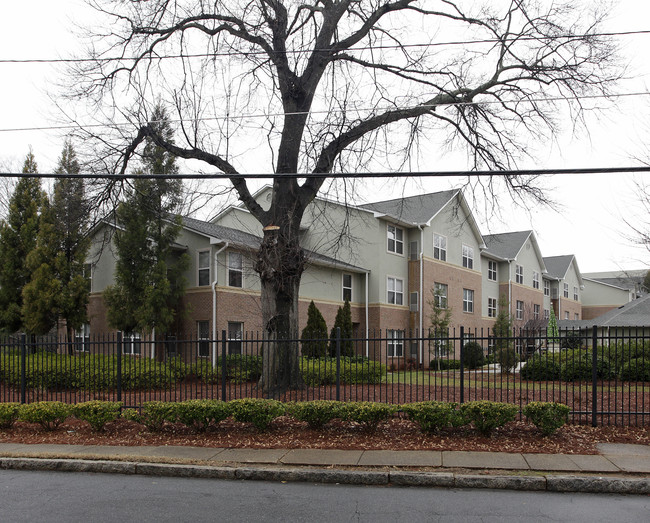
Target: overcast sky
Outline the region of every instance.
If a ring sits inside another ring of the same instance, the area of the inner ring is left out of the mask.
[[[513,207],[506,194],[500,198],[501,215],[476,210],[484,233],[532,229],[536,231],[544,256],[575,253],[582,272],[609,270],[650,268],[650,252],[634,244],[628,223],[650,223],[639,204],[635,182],[646,180],[650,185],[650,176],[612,174],[608,175],[561,175],[543,181],[558,204],[555,210]],[[57,79],[57,64],[0,64],[0,164],[19,168],[29,147],[33,148],[41,173],[54,170],[62,145],[61,133],[54,131],[5,131],[9,129],[52,125],[52,104],[47,95],[51,81]],[[540,154],[537,163],[525,167],[552,168],[606,167],[637,165],[632,157],[642,155],[642,143],[650,141],[650,95],[622,98],[616,109],[602,118],[589,120],[589,135],[572,136],[569,124],[557,144],[550,144]],[[44,59],[67,56],[75,49],[76,41],[71,30],[73,22],[83,23],[88,13],[81,0],[23,0],[19,2],[4,2],[0,10],[4,24],[0,36],[0,59]],[[620,93],[645,92],[650,90],[650,35],[618,37],[631,78],[620,84]],[[622,0],[614,3],[608,28],[612,31],[650,30],[650,3],[645,0]],[[404,182],[402,190],[407,196],[423,190],[434,191],[457,186],[457,179]],[[431,165],[419,165],[424,169],[465,169],[467,165],[462,157],[441,157],[433,150]],[[368,187],[367,200],[382,200],[395,193],[392,180],[387,191],[386,182],[377,182]]]

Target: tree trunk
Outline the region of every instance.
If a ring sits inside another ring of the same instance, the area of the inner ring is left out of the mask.
[[[299,244],[298,228],[288,224],[284,227],[272,225],[265,227],[263,241],[258,254],[256,269],[261,279],[261,302],[265,341],[263,351],[263,371],[258,386],[267,397],[276,397],[288,390],[305,388],[300,370],[299,359],[298,309],[300,280],[304,267],[304,253]]]

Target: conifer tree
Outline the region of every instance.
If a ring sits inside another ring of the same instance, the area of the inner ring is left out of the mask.
[[[495,323],[492,328],[496,341],[496,349],[500,349],[508,347],[510,343],[510,338],[512,335],[512,318],[509,312],[508,301],[506,297],[502,295],[499,300],[499,309],[495,321]]]
[[[180,180],[156,178],[147,180],[146,174],[176,174],[178,170],[173,156],[147,139],[143,151],[143,161],[138,173],[144,177],[135,179],[126,199],[117,209],[116,217],[119,228],[114,237],[117,255],[116,270],[116,284],[105,289],[104,298],[108,308],[109,324],[125,332],[141,331],[150,333],[154,328],[159,332],[167,331],[181,312],[179,304],[185,285],[182,274],[189,262],[188,255],[175,256],[172,252],[172,246],[181,229],[181,218],[176,214],[180,208],[182,187]],[[169,140],[173,140],[173,130],[163,107],[159,105],[153,110],[151,125]]]
[[[302,355],[307,357],[318,358],[326,356],[328,351],[327,332],[327,327],[326,322],[322,314],[312,300],[308,308],[308,316],[307,323],[302,332],[301,338],[302,342]]]
[[[5,332],[13,333],[23,328],[22,307],[23,300],[22,291],[31,278],[30,272],[25,262],[29,253],[35,248],[37,235],[39,227],[39,214],[46,198],[41,188],[40,180],[36,178],[22,177],[17,183],[10,200],[7,218],[0,225],[0,329]],[[22,173],[27,174],[36,174],[38,170],[34,155],[30,149],[25,159]]]
[[[339,307],[335,318],[335,322],[330,334],[330,341],[329,350],[330,356],[335,357],[336,355],[336,332],[337,328],[340,328],[341,345],[341,356],[349,357],[354,356],[354,343],[352,339],[353,333],[351,314],[351,308],[349,302],[346,300],[343,307]]]
[[[57,324],[58,319],[65,320],[68,339],[87,321],[87,309],[89,290],[89,283],[85,276],[84,271],[89,245],[87,234],[89,209],[83,179],[59,178],[55,181],[51,202],[46,202],[41,217],[36,248],[27,256],[27,264],[32,273],[32,278],[23,291],[23,315],[26,328],[35,334],[44,334]],[[71,141],[66,141],[55,174],[78,174],[81,170]]]

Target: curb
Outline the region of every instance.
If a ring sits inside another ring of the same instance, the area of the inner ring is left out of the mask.
[[[586,493],[600,493],[650,495],[650,478],[629,478],[623,477],[554,475],[550,474],[537,476],[463,474],[445,472],[374,471],[360,471],[335,469],[268,467],[230,467],[130,462],[99,460],[36,458],[0,458],[0,470],[21,470],[102,473],[214,479],[324,483],[333,484],[413,486],[419,487],[490,489]]]

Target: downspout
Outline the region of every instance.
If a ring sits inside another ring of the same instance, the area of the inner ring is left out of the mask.
[[[419,362],[424,364],[423,351],[423,275],[423,242],[424,234],[422,225],[418,225],[418,229],[420,230],[420,242],[419,265],[419,305],[418,309],[419,317],[419,337],[418,341],[419,349]]]
[[[152,332],[152,336],[150,348],[151,352],[151,358],[152,360],[155,359],[155,327],[153,327]]]
[[[218,282],[217,258],[219,254],[229,247],[229,242],[226,241],[221,249],[215,252],[214,257],[214,280],[212,284],[212,322],[213,326],[212,333],[212,364],[213,368],[216,367],[217,353],[217,316],[216,289]]]
[[[512,276],[511,271],[512,261],[514,260],[508,260],[509,265],[509,269],[508,290],[508,313],[511,318],[512,316]]]
[[[368,304],[369,290],[368,285],[369,287],[369,272],[366,272],[365,275],[365,332],[365,336],[366,340],[365,345],[366,345],[365,350],[365,355],[367,359],[369,356],[369,308]]]

